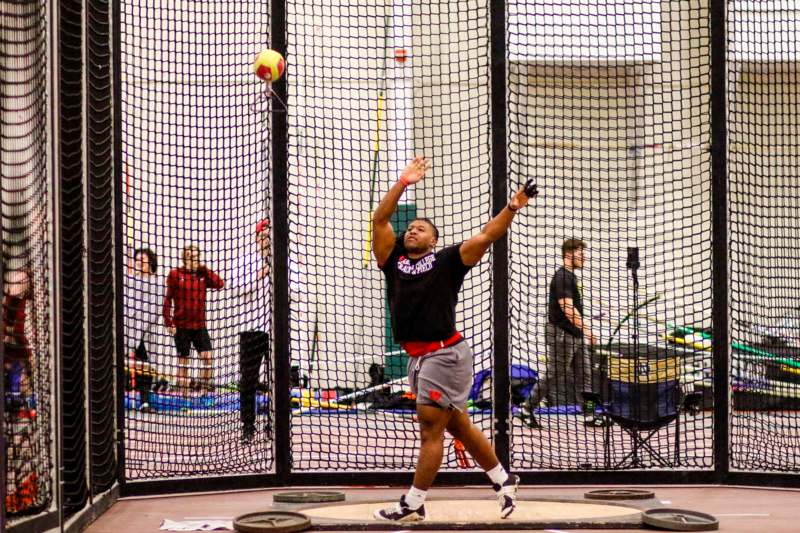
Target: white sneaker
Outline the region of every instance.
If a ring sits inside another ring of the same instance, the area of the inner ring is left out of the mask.
[[[494,485],[501,511],[501,518],[504,519],[508,517],[515,510],[516,506],[518,487],[521,478],[514,474],[509,474],[508,478],[502,486],[498,485]]]
[[[381,520],[404,522],[413,522],[425,520],[425,513],[424,504],[418,508],[412,510],[406,502],[404,494],[398,503],[389,508],[378,510],[374,512],[374,518]]]

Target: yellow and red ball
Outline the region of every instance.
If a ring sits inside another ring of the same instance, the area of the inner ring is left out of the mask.
[[[256,57],[253,66],[254,73],[260,78],[270,83],[278,80],[284,74],[285,68],[285,60],[279,52],[271,49],[263,49]]]

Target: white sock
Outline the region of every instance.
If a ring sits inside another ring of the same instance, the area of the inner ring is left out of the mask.
[[[503,464],[498,463],[498,465],[490,470],[486,471],[486,473],[492,482],[494,484],[502,486],[508,479],[510,477],[502,465]]]
[[[418,489],[412,485],[406,495],[406,502],[410,509],[417,509],[424,504],[428,492]]]

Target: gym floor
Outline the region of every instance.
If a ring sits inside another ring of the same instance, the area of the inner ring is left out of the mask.
[[[797,515],[797,506],[800,499],[800,490],[739,487],[702,486],[672,486],[634,487],[653,491],[658,504],[668,507],[698,511],[714,515],[719,519],[721,532],[755,532],[784,533],[800,531]],[[232,518],[249,512],[269,510],[274,492],[284,492],[292,488],[235,492],[121,499],[87,529],[87,533],[157,533],[163,519],[180,520],[195,517]],[[520,500],[544,498],[576,498],[591,490],[617,488],[608,486],[548,486],[544,487],[520,487]],[[381,499],[393,501],[406,491],[401,487],[351,488],[325,487],[318,490],[337,490],[345,492],[348,503]],[[428,499],[494,499],[489,485],[485,487],[452,488],[446,487],[432,489]],[[591,529],[598,532],[640,531],[640,529]],[[564,533],[577,530],[571,529],[548,529],[544,531]],[[409,529],[402,524],[397,524],[393,531]],[[292,507],[280,503],[280,510]],[[310,490],[306,487],[297,490]]]

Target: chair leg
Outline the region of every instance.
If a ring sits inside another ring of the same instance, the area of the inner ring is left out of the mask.
[[[641,465],[641,461],[639,459],[637,451],[641,445],[641,439],[637,432],[628,430],[624,428],[623,429],[629,436],[632,443],[632,450],[622,457],[622,459],[615,464],[615,468],[623,467],[630,458],[630,466],[637,467]]]
[[[604,448],[605,466],[606,471],[611,468],[611,453],[610,451],[611,423],[607,423],[604,428]],[[609,418],[607,421],[610,422]]]
[[[652,458],[662,466],[667,467],[672,466],[668,460],[664,459],[662,455],[657,452],[649,443],[649,439],[659,430],[655,430],[650,432],[646,438],[641,440],[641,448],[647,450]]]
[[[643,438],[636,430],[625,430],[630,437],[632,444],[632,450],[623,457],[620,461],[615,464],[615,468],[623,467],[630,458],[630,465],[633,467],[640,467],[644,465],[640,451],[644,451],[661,466],[668,467],[672,466],[669,461],[663,458],[662,454],[658,453],[648,442],[660,429],[650,430]]]
[[[676,418],[675,427],[675,439],[674,462],[675,466],[680,466],[680,422],[681,414],[680,410]]]
[[[630,465],[634,467],[638,466],[636,459],[633,456],[635,452],[631,451],[626,454],[623,458],[614,465],[614,468],[619,468],[625,465],[628,460],[631,459]],[[634,442],[634,448],[636,445]]]

